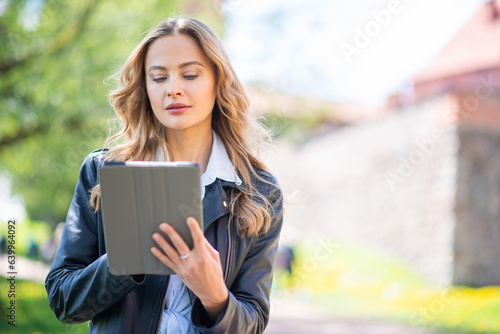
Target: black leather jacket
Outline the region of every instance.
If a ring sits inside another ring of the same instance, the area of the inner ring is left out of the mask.
[[[164,305],[169,276],[155,275],[143,275],[139,278],[128,276],[113,276],[108,270],[101,212],[94,213],[90,206],[90,191],[98,182],[98,171],[105,157],[105,150],[97,150],[88,155],[82,166],[73,200],[69,209],[63,235],[45,284],[51,308],[61,322],[69,324],[89,321],[90,333],[157,333]],[[207,187],[203,203],[205,236],[220,255],[225,282],[229,290],[229,302],[215,323],[211,323],[199,299],[190,292],[193,307],[191,318],[194,325],[198,327],[201,333],[262,333],[268,321],[270,305],[269,299],[272,277],[272,271],[282,224],[282,193],[274,177],[261,170],[261,175],[275,186],[256,181],[257,190],[268,197],[273,205],[272,222],[269,230],[264,236],[240,238],[237,233],[235,223],[229,219],[229,211],[223,203],[227,198],[227,191],[238,191],[234,183],[218,180]]]

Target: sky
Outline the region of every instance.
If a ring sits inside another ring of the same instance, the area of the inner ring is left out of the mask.
[[[388,95],[394,92],[411,86],[410,78],[427,64],[462,27],[484,0],[353,0],[226,0],[223,9],[226,20],[226,33],[224,43],[240,79],[247,84],[258,83],[269,89],[296,95],[346,103],[352,102],[379,105],[384,104]]]

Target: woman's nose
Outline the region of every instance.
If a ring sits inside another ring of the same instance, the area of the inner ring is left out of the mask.
[[[166,90],[166,95],[169,97],[178,96],[182,96],[182,90],[179,84],[175,80],[171,80]]]

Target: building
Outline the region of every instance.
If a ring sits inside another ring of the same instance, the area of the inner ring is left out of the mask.
[[[355,240],[367,246],[382,249],[402,259],[431,281],[443,285],[463,285],[478,286],[500,285],[500,1],[496,0],[483,4],[461,30],[429,65],[414,76],[414,90],[411,96],[399,96],[389,101],[392,112],[339,129],[307,143],[300,150],[291,148],[273,163],[286,193],[290,194],[297,190],[287,209],[287,220],[296,235],[322,238],[326,235],[338,238]],[[316,228],[310,229],[313,221]]]

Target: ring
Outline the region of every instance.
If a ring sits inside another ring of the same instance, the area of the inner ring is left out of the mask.
[[[181,259],[184,260],[190,255],[190,250],[187,254],[180,256]]]

